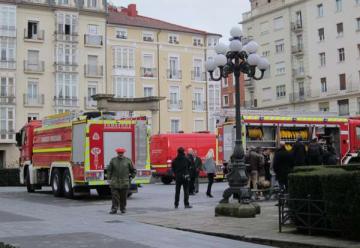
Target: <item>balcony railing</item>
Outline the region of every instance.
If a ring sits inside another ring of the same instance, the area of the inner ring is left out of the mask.
[[[78,107],[78,98],[76,97],[69,97],[55,96],[54,99],[54,103],[55,107]]]
[[[306,101],[313,97],[312,96],[311,91],[304,91],[306,90],[298,92],[297,92],[289,94],[289,101],[293,103],[293,102],[297,102]]]
[[[11,104],[11,105],[15,104],[15,87],[13,86],[0,86],[0,103],[3,104]]]
[[[84,108],[87,109],[96,109],[97,107],[97,101],[94,100],[90,97],[84,97]]]
[[[292,46],[292,53],[294,54],[298,54],[303,53],[303,46],[301,45],[294,45],[296,46]]]
[[[0,58],[0,69],[16,69],[16,61],[14,60],[1,60]]]
[[[104,73],[103,72],[103,66],[95,65],[91,65],[87,64],[83,66],[85,67],[84,68],[85,76],[90,77],[102,77]]]
[[[48,4],[48,0],[17,0],[19,1],[28,3],[39,4]]]
[[[60,62],[56,62],[54,63],[56,70],[56,71],[61,72],[76,72],[77,70],[78,64],[74,62],[66,62],[58,61]]]
[[[154,38],[152,37],[148,37],[144,36],[143,39],[143,41],[150,42],[154,42]]]
[[[67,33],[66,33],[62,31],[55,31],[55,40],[57,41],[64,42],[68,42],[77,43],[78,41],[78,34],[77,32]]]
[[[92,46],[102,46],[103,44],[103,39],[102,35],[85,34],[84,37],[84,39],[85,45]]]
[[[255,87],[255,83],[254,80],[250,80],[252,79],[248,80],[245,80],[244,85],[246,88],[254,88]]]
[[[37,41],[42,42],[44,41],[45,31],[43,30],[39,30],[37,34],[33,34],[29,33],[27,29],[24,29],[24,39],[30,41]]]
[[[195,111],[205,111],[206,109],[206,102],[204,101],[205,102],[199,101],[201,102],[197,101],[192,101],[192,110]]]
[[[293,69],[293,76],[297,79],[301,79],[305,78],[305,72],[303,68],[295,68],[297,69]]]
[[[29,62],[30,61],[24,60],[24,72],[29,73],[43,73],[44,71],[45,66],[44,65],[44,61],[39,61],[39,62],[34,64]]]
[[[141,72],[140,70],[141,77],[153,78],[157,77],[157,68],[150,68],[146,67],[142,67],[140,68]]]
[[[198,70],[195,70],[191,71],[192,80],[195,81],[206,81],[206,72],[196,71]]]
[[[182,71],[180,70],[173,70],[168,69],[167,72],[167,78],[170,79],[177,80],[181,80],[182,78]]]
[[[291,29],[295,32],[299,32],[303,30],[303,26],[301,22],[295,22],[291,23]]]
[[[182,100],[177,100],[175,101],[169,100],[167,101],[168,105],[168,110],[182,110],[183,104],[182,105]]]
[[[24,106],[33,107],[40,107],[44,105],[44,94],[36,95],[37,96],[27,94],[23,94],[23,98]]]
[[[10,37],[15,38],[16,36],[16,28],[15,26],[13,27],[4,26],[0,25],[0,37]]]

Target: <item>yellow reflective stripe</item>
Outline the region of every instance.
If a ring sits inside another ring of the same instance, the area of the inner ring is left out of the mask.
[[[109,184],[105,181],[103,180],[97,181],[99,180],[96,180],[92,181],[94,180],[89,180],[88,183],[88,185],[107,185]]]
[[[136,184],[149,184],[150,182],[150,178],[146,179],[139,179],[135,178],[134,180]]]
[[[47,153],[64,152],[70,152],[72,148],[70,147],[63,147],[61,148],[44,148],[38,149],[34,148],[33,151],[33,153]]]
[[[36,132],[47,130],[55,129],[58,128],[71,127],[72,125],[71,121],[70,123],[64,123],[53,125],[48,126],[44,127],[36,128],[35,131]]]
[[[152,168],[166,168],[169,166],[167,165],[151,165]]]
[[[88,123],[93,124],[134,124],[138,121],[136,120],[89,120]]]

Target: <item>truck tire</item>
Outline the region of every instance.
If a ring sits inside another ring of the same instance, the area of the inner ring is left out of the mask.
[[[51,180],[51,185],[53,194],[55,197],[59,197],[63,196],[63,187],[62,182],[63,184],[62,175],[62,174],[60,170],[56,168],[55,168],[52,173]]]
[[[66,169],[63,176],[63,188],[64,196],[68,198],[73,198],[74,196],[74,192],[71,177],[70,173],[68,169]]]
[[[29,193],[33,193],[35,190],[33,185],[31,185],[30,178],[30,173],[28,168],[27,170],[26,178],[26,182],[27,192]]]
[[[110,196],[111,195],[111,191],[110,187],[99,187],[101,188],[96,188],[96,190],[99,196],[102,197]]]
[[[163,176],[162,175],[161,180],[163,183],[163,184],[167,185],[171,184],[172,180],[172,177],[168,176]]]

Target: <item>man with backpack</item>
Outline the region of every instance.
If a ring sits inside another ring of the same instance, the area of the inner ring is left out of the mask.
[[[308,147],[308,159],[309,165],[322,165],[323,151],[322,147],[321,146],[318,142],[317,138],[313,138],[311,142]]]

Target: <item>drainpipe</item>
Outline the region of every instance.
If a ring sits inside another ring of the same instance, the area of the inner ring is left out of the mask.
[[[158,69],[157,67],[158,89],[158,97],[160,97],[160,44],[159,37],[161,30],[160,30],[158,31],[157,32],[157,65]],[[161,107],[160,101],[158,102],[159,106],[159,110],[158,117],[159,118],[158,123],[158,134],[160,134],[161,126],[161,111],[160,107]]]
[[[207,73],[205,69],[205,75],[206,85],[205,90],[206,108],[206,128],[207,132],[209,128],[209,111],[208,104],[209,106],[208,91],[208,82]],[[208,36],[206,33],[204,43],[205,52],[204,50],[204,63],[206,62],[207,56],[207,40]],[[204,64],[203,65],[204,67]]]

